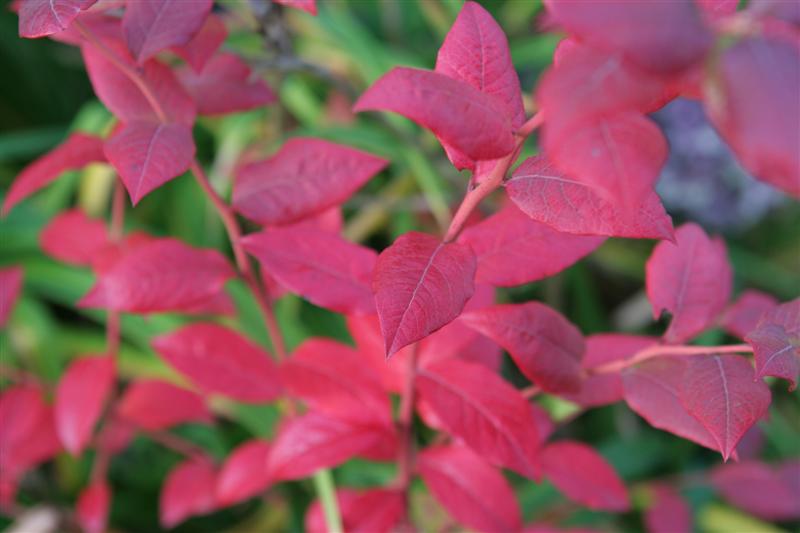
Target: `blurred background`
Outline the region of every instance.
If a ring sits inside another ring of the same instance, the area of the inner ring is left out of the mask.
[[[345,236],[381,250],[399,234],[412,229],[439,233],[465,190],[469,177],[454,170],[433,136],[396,115],[354,117],[349,110],[354,97],[395,64],[433,68],[438,47],[462,5],[459,0],[320,0],[318,17],[285,8],[275,20],[259,23],[260,2],[220,1],[217,8],[231,32],[224,46],[243,55],[281,95],[279,105],[222,118],[199,120],[195,130],[199,155],[216,187],[226,194],[236,162],[270,154],[289,136],[311,135],[358,147],[390,159],[391,169],[358,193],[345,207]],[[735,272],[735,292],[756,287],[785,301],[800,294],[800,205],[744,173],[706,120],[700,104],[680,99],[654,115],[669,139],[672,153],[657,188],[676,225],[690,219],[725,237]],[[95,216],[107,215],[113,177],[106,166],[94,165],[81,172],[69,173],[0,220],[0,265],[21,264],[25,270],[24,293],[0,342],[0,357],[5,365],[21,366],[53,384],[74,356],[103,351],[104,314],[73,307],[93,282],[90,272],[51,261],[38,250],[38,232],[56,213],[76,203]],[[46,39],[19,40],[16,15],[2,8],[0,18],[0,186],[2,194],[25,164],[58,144],[74,128],[101,134],[111,126],[111,116],[93,96],[78,49]],[[635,507],[648,497],[639,484],[662,477],[685,480],[683,493],[692,504],[700,531],[770,531],[797,528],[799,524],[770,525],[730,508],[711,491],[703,472],[720,462],[719,455],[650,427],[621,404],[581,413],[570,403],[547,396],[538,401],[558,420],[575,419],[558,432],[596,446],[633,488]],[[611,239],[591,256],[551,279],[498,292],[498,301],[541,300],[561,311],[587,334],[609,331],[661,334],[664,324],[653,322],[644,292],[644,263],[655,242]],[[161,482],[180,456],[140,437],[111,464],[110,477],[114,495],[111,524],[118,531],[159,531],[157,505]],[[229,252],[222,226],[193,181],[186,175],[168,183],[126,214],[126,226]],[[183,523],[176,531],[301,531],[303,514],[314,493],[309,482],[284,483],[263,498]],[[559,36],[538,31],[539,1],[481,1],[505,30],[530,111],[532,89],[550,61]],[[604,530],[640,531],[643,527],[639,512],[616,516],[577,510],[550,485],[512,477],[527,521],[557,521]],[[739,455],[781,460],[800,456],[800,398],[781,385],[774,387],[770,418],[748,434]],[[226,416],[215,426],[185,426],[178,433],[220,457],[251,435],[270,435],[276,408],[219,404]],[[21,500],[69,508],[86,481],[91,460],[63,455],[24,481]],[[148,347],[151,336],[174,329],[184,318],[168,315],[123,318],[122,378],[172,374]],[[278,301],[278,317],[291,349],[308,336],[327,336],[351,342],[343,318],[288,294]],[[337,486],[368,486],[388,482],[394,466],[353,460],[335,471]],[[230,291],[243,315],[242,327],[251,338],[267,343],[257,308],[243,287],[232,281]],[[418,507],[433,532],[445,524],[440,512],[420,489]],[[735,342],[718,329],[703,334],[700,343]],[[524,156],[537,152],[536,139],[529,140]],[[507,364],[504,369],[512,380],[520,379]],[[481,208],[492,213],[494,198]]]

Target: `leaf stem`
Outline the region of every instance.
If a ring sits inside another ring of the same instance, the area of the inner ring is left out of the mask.
[[[517,140],[515,147],[509,154],[499,160],[488,176],[475,186],[471,185],[456,213],[453,218],[444,238],[445,243],[454,241],[463,228],[470,214],[484,199],[501,185],[509,169],[518,157],[525,140],[533,131],[541,125],[543,116],[540,112],[535,114],[516,132]]]
[[[315,488],[321,503],[327,531],[330,533],[342,533],[343,529],[342,520],[337,500],[334,481],[331,472],[327,469],[323,469],[316,472],[313,478]]]
[[[588,374],[597,374],[614,373],[649,359],[660,356],[686,356],[712,354],[737,353],[753,353],[752,347],[747,344],[738,344],[736,345],[700,346],[681,346],[659,345],[652,346],[642,349],[630,358],[614,362],[591,369]]]
[[[415,401],[415,381],[417,368],[419,345],[415,343],[409,356],[407,363],[404,386],[402,394],[397,423],[399,435],[398,457],[397,461],[398,465],[396,484],[397,488],[402,491],[405,502],[405,522],[410,525],[408,491],[413,477],[415,456],[413,428],[413,416]]]

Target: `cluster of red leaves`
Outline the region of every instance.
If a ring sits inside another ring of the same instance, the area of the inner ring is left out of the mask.
[[[627,489],[610,464],[594,449],[577,441],[551,440],[552,420],[498,372],[501,347],[536,388],[588,408],[623,401],[652,425],[732,457],[742,436],[766,413],[772,396],[762,376],[782,377],[795,387],[799,369],[800,299],[780,305],[767,296],[750,291],[730,306],[732,275],[724,243],[690,223],[675,229],[652,187],[668,152],[664,136],[646,115],[678,96],[702,98],[715,124],[746,167],[757,176],[798,197],[797,127],[800,50],[796,16],[765,0],[740,13],[726,0],[647,3],[547,0],[548,21],[568,33],[535,93],[540,112],[526,122],[520,87],[503,30],[480,5],[467,1],[439,51],[435,71],[395,67],[372,85],[353,106],[356,111],[383,110],[398,112],[434,132],[455,168],[473,171],[468,208],[502,185],[510,199],[499,212],[464,229],[460,210],[445,238],[408,232],[379,254],[342,238],[328,215],[387,165],[387,161],[356,149],[317,139],[293,138],[270,157],[237,168],[231,208],[264,228],[233,243],[260,261],[264,277],[320,306],[346,315],[355,347],[322,338],[309,339],[279,363],[235,329],[204,319],[152,340],[153,350],[188,382],[189,389],[161,380],[134,380],[112,401],[117,386],[115,353],[76,358],[61,378],[51,407],[39,385],[18,384],[0,394],[1,503],[12,503],[21,474],[65,449],[75,456],[90,447],[106,460],[123,450],[136,430],[156,438],[179,423],[214,423],[209,399],[217,394],[245,404],[285,400],[305,407],[281,421],[271,441],[252,439],[235,450],[220,464],[198,448],[170,472],[161,492],[161,521],[165,527],[252,497],[277,482],[304,478],[357,456],[374,461],[406,461],[414,444],[408,436],[411,411],[446,438],[417,452],[406,478],[389,488],[337,491],[343,522],[347,531],[386,531],[406,520],[408,478],[418,474],[454,520],[471,529],[492,531],[553,531],[542,523],[526,526],[502,467],[534,480],[548,479],[567,497],[592,509],[623,513],[630,507]],[[93,0],[23,0],[19,6],[21,36],[49,36],[80,48],[96,95],[120,121],[108,139],[78,133],[22,171],[5,198],[4,212],[67,171],[103,161],[115,168],[133,203],[189,169],[198,174],[192,130],[196,116],[236,112],[272,103],[276,95],[238,56],[218,50],[227,33],[210,0],[128,2],[123,14]],[[112,237],[104,224],[74,209],[55,217],[41,235],[42,250],[62,262],[91,268],[98,280],[77,305],[127,313],[236,314],[224,287],[238,273],[221,253],[143,234]],[[661,339],[609,333],[586,337],[560,313],[540,303],[494,305],[494,289],[551,277],[593,251],[609,236],[660,239],[647,264],[647,293],[657,318],[666,310],[672,318]],[[711,480],[726,500],[770,520],[798,518],[795,463],[775,469],[759,462],[720,466]],[[646,522],[652,531],[689,530],[690,513],[674,487],[656,484]],[[88,532],[104,530],[112,494],[100,470],[78,499],[76,516]],[[740,348],[720,351],[682,345],[717,324],[746,341],[754,351],[755,370]],[[21,269],[0,270],[0,323],[5,322],[22,285]],[[510,170],[527,135],[541,123],[543,153]],[[321,509],[316,503],[305,518],[308,531],[325,530]],[[395,418],[389,397],[400,392],[410,411]],[[279,2],[315,13],[314,0]],[[187,63],[173,70],[164,59],[171,53]],[[736,42],[721,49],[715,44],[732,36]]]

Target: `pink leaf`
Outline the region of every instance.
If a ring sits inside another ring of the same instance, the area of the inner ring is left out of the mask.
[[[79,496],[76,507],[76,512],[77,520],[82,530],[88,533],[102,533],[106,530],[111,500],[111,493],[108,484],[103,480],[98,480],[91,483],[88,487],[83,490]]]
[[[690,506],[675,489],[667,485],[660,484],[651,487],[652,496],[653,500],[644,514],[644,521],[648,533],[687,533],[692,531],[692,518]]]
[[[19,8],[19,36],[27,38],[37,38],[57,33],[68,28],[81,11],[85,10],[92,6],[97,0],[21,0]]]
[[[757,377],[774,376],[790,381],[790,390],[795,390],[797,383],[797,377],[800,372],[800,299],[796,299],[780,305],[767,312],[760,321],[757,328],[746,336],[746,341],[752,345],[755,357]]]
[[[435,497],[455,520],[468,528],[480,531],[518,531],[521,527],[521,513],[512,487],[499,471],[485,462],[482,458],[467,448],[453,445],[428,448],[418,456],[418,469],[426,484]]]
[[[429,129],[445,142],[469,158],[477,160],[498,158],[506,155],[514,149],[514,139],[512,133],[512,125],[502,103],[494,97],[483,93],[469,84],[435,72],[403,67],[396,67],[376,81],[359,99],[353,108],[356,112],[372,110],[385,110],[399,113]]]
[[[336,494],[342,517],[343,529],[349,533],[391,533],[396,531],[406,509],[405,497],[402,492],[392,489],[371,489],[363,491],[357,491],[350,489],[339,489]],[[316,500],[309,508],[305,518],[305,532],[310,533],[329,533],[320,502]]]
[[[149,313],[190,309],[220,292],[225,282],[234,276],[234,271],[222,255],[218,251],[192,248],[177,240],[165,238],[152,240],[131,249],[107,270],[100,273],[98,281],[79,303],[79,307],[100,308],[137,313]]]
[[[555,166],[584,183],[595,188],[595,192],[608,202],[615,203],[630,211],[642,205],[652,193],[652,189],[666,160],[668,149],[665,138],[658,127],[651,120],[636,112],[626,112],[609,117],[602,117],[551,136],[547,129],[544,136],[545,149]]]
[[[307,12],[312,15],[317,15],[317,11],[316,0],[273,0],[275,3],[283,5]]]
[[[622,52],[627,58],[641,67],[657,73],[670,74],[687,68],[701,61],[713,44],[713,35],[705,26],[694,2],[622,2],[611,0],[545,0],[550,15],[570,33],[592,45],[605,50]]]
[[[769,311],[777,306],[779,302],[772,296],[757,290],[746,290],[739,297],[725,312],[722,318],[721,323],[722,327],[729,333],[740,338],[744,339],[747,334],[754,331],[757,327],[762,317]]]
[[[219,473],[216,484],[216,498],[220,505],[227,506],[242,502],[266,490],[272,482],[267,473],[267,463],[271,447],[267,441],[253,439],[244,443],[231,452],[227,458]]]
[[[190,127],[180,124],[163,124],[147,122],[131,122],[126,124],[105,143],[105,155],[118,172],[135,206],[149,192],[187,171],[195,154],[195,147]]]
[[[0,268],[0,327],[4,327],[10,317],[22,290],[24,273],[23,268],[16,266],[12,266],[5,268]]]
[[[82,52],[88,74],[96,95],[111,112],[124,122],[141,121],[160,122],[160,118],[154,109],[151,102],[138,86],[100,51],[93,44],[82,44]],[[151,60],[138,67],[122,42],[117,38],[104,39],[103,44],[109,48],[131,69],[139,70],[141,77],[152,95],[159,103],[168,121],[191,126],[195,120],[196,110],[193,101],[175,77],[171,69],[155,60]]]
[[[525,376],[537,385],[549,392],[576,392],[580,386],[580,367],[585,348],[583,337],[578,329],[557,312],[538,302],[529,302],[524,304],[498,305],[465,314],[463,319],[468,325],[492,339],[509,352],[514,361]]]
[[[656,344],[658,339],[650,337],[616,334],[597,334],[586,337],[586,353],[582,362],[583,369],[590,370],[600,366],[628,359],[644,348]],[[606,372],[584,376],[579,391],[572,393],[561,393],[563,397],[584,407],[595,407],[614,403],[624,399],[624,391],[621,375],[617,372]]]
[[[540,280],[562,271],[593,251],[604,242],[605,238],[600,237],[572,235],[558,232],[546,225],[532,219],[512,204],[508,204],[499,212],[475,225],[469,227],[461,234],[460,241],[470,245],[477,258],[476,282],[487,283],[497,286],[513,286]]]
[[[729,300],[732,286],[732,273],[724,242],[720,239],[711,240],[700,227],[691,222],[681,226],[676,233],[676,243],[662,242],[656,246],[646,265],[646,285],[648,297],[652,306],[654,317],[658,318],[665,310],[671,313],[672,319],[664,337],[668,343],[679,343],[690,339],[710,327],[723,311]]]
[[[108,418],[103,424],[102,431],[99,432],[95,445],[97,450],[101,451],[109,455],[114,455],[124,450],[130,443],[135,435],[136,427],[131,423],[123,419],[115,412],[110,412]]]
[[[559,441],[547,445],[541,451],[540,460],[544,476],[569,498],[592,509],[623,512],[628,510],[630,506],[627,490],[613,467],[600,455],[590,447],[580,442],[568,441]]]
[[[505,182],[506,191],[513,202],[530,217],[552,227],[558,231],[582,235],[599,235],[635,238],[648,238],[669,239],[673,236],[672,223],[655,192],[650,192],[636,210],[624,208],[620,203],[605,199],[596,187],[560,172],[543,156],[537,156],[526,160],[515,170],[511,179]]]
[[[435,71],[453,79],[464,81],[479,91],[495,97],[503,108],[513,127],[521,126],[525,118],[518,77],[513,67],[506,37],[501,28],[486,10],[477,3],[469,1],[464,4],[438,52]],[[451,161],[458,169],[467,168],[474,170],[477,163],[440,139]],[[489,162],[486,167],[490,168],[495,165]]]
[[[24,168],[12,184],[5,197],[2,208],[3,214],[7,214],[14,206],[35,192],[51,183],[65,171],[79,169],[93,162],[105,161],[101,138],[77,132],[72,134],[60,145]]]
[[[373,289],[387,357],[393,354],[403,347],[425,337],[458,317],[467,301],[473,295],[476,264],[475,255],[468,246],[456,243],[442,243],[432,236],[416,232],[408,232],[400,237],[388,248],[381,253],[376,264],[373,280]]]
[[[746,512],[770,521],[790,521],[800,519],[800,489],[797,482],[800,463],[786,463],[782,465],[771,465],[754,461],[748,462],[723,464],[712,472],[711,479],[713,485],[727,501]]]
[[[43,252],[60,261],[70,264],[84,266],[90,265],[99,251],[109,244],[108,234],[106,224],[101,220],[90,218],[80,209],[70,209],[59,214],[44,228],[40,236],[40,244]]]
[[[536,474],[535,453],[541,439],[533,420],[529,404],[520,393],[496,374],[479,365],[452,359],[427,366],[419,370],[416,382],[420,397],[426,403],[448,431],[462,440],[471,448],[491,463],[512,469],[524,476],[532,477]]]
[[[217,507],[215,492],[217,474],[214,466],[209,458],[201,457],[195,457],[186,460],[174,468],[168,475],[162,487],[159,506],[160,522],[163,528],[171,528],[190,517],[209,513]]]
[[[141,64],[158,52],[172,46],[186,45],[203,25],[212,7],[213,0],[195,0],[188,2],[177,0],[141,0],[127,4],[122,21],[122,26],[128,47],[138,63]]]
[[[155,338],[152,343],[154,350],[179,372],[186,376],[199,387],[207,392],[218,393],[239,401],[249,403],[262,403],[274,400],[282,393],[282,387],[278,373],[278,369],[268,354],[260,347],[237,332],[214,323],[194,323],[168,334]]]
[[[274,441],[267,465],[268,476],[275,481],[306,478],[321,468],[334,467],[368,450],[380,442],[386,429],[378,426],[355,424],[332,418],[313,412],[284,422]]]
[[[318,213],[345,201],[371,178],[386,166],[387,161],[362,151],[318,139],[306,138],[296,138],[288,140],[277,153],[269,159],[247,165],[237,172],[233,195],[233,205],[239,213],[264,225],[294,222]]]
[[[178,77],[194,100],[200,114],[213,115],[230,113],[249,110],[275,102],[276,96],[263,79],[253,74],[247,64],[236,55],[229,53],[220,53],[213,56],[198,74],[190,69],[183,69],[178,72]]]
[[[58,434],[65,448],[73,455],[78,456],[91,440],[94,428],[113,389],[116,371],[113,356],[80,357],[72,362],[60,380],[56,392],[54,409]]]
[[[117,408],[119,415],[125,419],[148,431],[157,431],[167,429],[173,426],[190,422],[210,423],[212,416],[205,404],[203,398],[194,392],[178,387],[168,382],[156,380],[138,380],[129,385],[122,397]]]
[[[800,113],[800,103],[796,96],[800,91],[800,53],[796,43],[757,37],[743,39],[724,51],[720,60],[718,78],[708,83],[705,99],[710,118],[745,167],[757,177],[796,197],[800,197],[800,161],[797,156],[797,148],[800,144],[800,130],[796,118]]]
[[[624,388],[625,399],[631,409],[645,419],[652,426],[674,434],[716,451],[720,450],[715,440],[699,421],[689,414],[683,405],[680,396],[686,368],[686,361],[678,357],[661,357],[648,360],[622,372]]]
[[[688,412],[709,431],[726,461],[745,432],[767,412],[771,399],[769,388],[760,380],[756,380],[751,364],[747,359],[736,355],[694,356],[688,361],[680,397]]]
[[[196,73],[200,73],[206,64],[213,56],[226,39],[228,33],[224,23],[221,18],[212,12],[205,20],[204,24],[196,34],[192,37],[190,41],[183,45],[173,47],[172,50],[189,64]]]
[[[380,376],[369,366],[364,364],[364,360],[357,351],[336,341],[320,338],[311,338],[300,345],[291,356],[282,364],[281,374],[286,387],[290,394],[302,399],[319,412],[350,421],[364,423],[376,423],[391,426],[391,408],[388,397],[381,385]]]
[[[286,227],[268,229],[262,232],[246,236],[242,241],[245,250],[257,258],[264,269],[283,286],[307,299],[317,305],[342,313],[374,313],[375,307],[370,285],[377,255],[373,250],[347,241],[334,234],[311,228]]]
[[[27,470],[55,456],[61,449],[61,444],[56,434],[52,408],[45,403],[42,389],[37,385],[25,384],[11,387],[0,393],[0,431],[0,477],[15,482]]]

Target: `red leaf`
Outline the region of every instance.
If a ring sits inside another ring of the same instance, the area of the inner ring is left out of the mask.
[[[700,422],[713,437],[725,460],[730,456],[743,434],[767,412],[771,399],[769,388],[760,380],[756,380],[751,364],[746,358],[734,355],[693,356],[688,362],[681,391],[681,400],[688,412]]]
[[[644,514],[644,520],[648,533],[680,533],[692,531],[692,521],[691,508],[676,490],[667,485],[660,484],[651,487],[652,496],[653,500]]]
[[[140,121],[161,122],[148,99],[138,86],[100,51],[93,44],[82,44],[82,52],[88,74],[96,95],[111,112],[124,122]],[[114,52],[129,68],[137,70],[155,99],[158,101],[169,121],[191,126],[194,122],[196,111],[193,101],[175,77],[171,69],[155,60],[151,60],[138,67],[122,42],[117,38],[113,37],[103,40],[103,44]]]
[[[61,444],[56,434],[52,409],[44,401],[43,392],[38,385],[26,384],[11,387],[0,394],[0,450],[0,477],[14,485],[23,473],[35,466],[55,456],[61,449]]]
[[[597,334],[586,337],[586,353],[582,361],[583,369],[590,370],[603,365],[627,359],[633,356],[641,350],[656,343],[658,339],[650,337],[616,334]],[[580,390],[574,393],[561,393],[563,397],[584,407],[595,407],[614,403],[624,399],[624,391],[621,375],[617,372],[606,372],[608,373],[590,374],[584,377],[581,384]]]
[[[105,143],[105,155],[118,172],[131,198],[133,205],[137,204],[145,195],[188,170],[195,154],[195,147],[190,127],[180,124],[163,124],[147,122],[131,122],[124,125]]]
[[[0,327],[4,327],[10,317],[22,290],[24,273],[23,268],[16,266],[12,266],[5,268],[0,268]]]
[[[267,463],[270,451],[270,445],[267,441],[253,439],[244,443],[231,452],[221,469],[216,484],[216,497],[219,504],[223,506],[228,506],[242,502],[266,490],[272,482],[267,473]]]
[[[387,161],[362,151],[318,139],[306,138],[296,138],[288,140],[277,153],[269,159],[247,165],[237,172],[233,195],[233,205],[239,213],[263,225],[290,223],[320,213],[328,208],[342,203],[387,165]]]
[[[376,423],[391,426],[391,408],[388,397],[381,385],[380,377],[370,366],[366,365],[358,352],[348,346],[329,339],[318,338],[306,340],[282,365],[281,373],[285,386],[291,395],[302,399],[319,412],[357,423]]]
[[[213,418],[200,395],[167,382],[156,380],[138,380],[128,386],[118,405],[117,410],[120,416],[148,431],[157,431],[167,429],[176,425],[191,422],[209,423]]]
[[[92,6],[98,0],[21,0],[19,7],[19,36],[27,38],[37,38],[57,33],[69,27],[74,19],[83,11]]]
[[[79,169],[92,162],[105,161],[101,138],[77,132],[72,134],[60,145],[24,168],[14,181],[4,199],[2,209],[3,214],[7,214],[18,203],[55,180],[65,171]]]
[[[585,348],[583,337],[578,329],[557,312],[538,302],[529,302],[524,304],[514,304],[498,305],[465,314],[462,319],[471,327],[492,339],[508,351],[523,374],[534,383],[549,392],[576,392],[580,386],[580,367]]]
[[[418,457],[418,466],[420,474],[435,497],[455,520],[466,527],[480,531],[519,531],[522,523],[520,510],[512,488],[502,474],[469,449],[461,446],[441,446],[426,449]]]
[[[110,488],[104,480],[100,480],[93,482],[80,493],[76,506],[76,517],[79,524],[83,531],[87,533],[102,533],[106,530],[111,499],[111,495]]]
[[[98,281],[90,291],[77,303],[80,307],[108,309],[136,313],[146,313],[170,311],[180,311],[193,308],[221,291],[225,282],[236,274],[222,255],[218,251],[192,248],[177,240],[165,238],[152,240],[131,249],[106,271],[100,273]]]
[[[59,382],[56,392],[54,406],[57,432],[63,445],[73,455],[78,456],[91,440],[94,428],[113,389],[116,373],[114,359],[111,355],[110,356],[85,357],[74,360],[69,366]]]
[[[84,266],[91,265],[97,253],[109,244],[108,234],[105,223],[101,220],[90,218],[79,208],[66,210],[53,218],[43,230],[40,236],[40,245],[43,252],[60,261],[70,264]]]
[[[456,243],[442,243],[432,236],[416,232],[408,232],[400,237],[378,257],[373,278],[373,289],[387,357],[393,354],[403,347],[425,337],[458,317],[467,301],[473,295],[476,264],[475,255],[468,246]]]
[[[173,367],[202,389],[208,392],[221,394],[242,402],[251,403],[262,403],[274,400],[283,392],[278,373],[278,369],[268,354],[261,348],[237,332],[214,323],[194,323],[168,334],[155,338],[152,343],[154,350]]]
[[[797,377],[800,372],[800,299],[796,299],[780,305],[767,312],[760,321],[756,330],[749,333],[745,340],[753,346],[758,377],[771,376],[779,377],[790,381],[790,390],[795,390],[797,383]]]
[[[234,54],[228,53],[220,53],[213,56],[198,74],[188,68],[178,71],[178,77],[194,100],[201,115],[216,115],[249,110],[275,102],[277,97],[262,78],[253,75],[247,64]]]
[[[419,369],[416,383],[421,400],[425,402],[450,433],[462,439],[465,443],[491,463],[509,468],[527,477],[533,477],[536,471],[534,457],[541,439],[533,422],[530,406],[520,393],[496,374],[479,365],[451,359]]]
[[[686,361],[678,357],[661,357],[648,360],[622,372],[625,399],[631,409],[645,419],[652,426],[674,434],[716,451],[720,450],[715,440],[699,421],[689,414],[683,405],[680,396],[686,368]]]
[[[610,0],[546,0],[545,4],[551,16],[570,33],[592,45],[605,50],[622,52],[627,58],[643,68],[659,73],[675,73],[701,61],[713,44],[713,35],[705,26],[694,2],[622,2]]]
[[[788,521],[800,519],[800,489],[797,482],[800,464],[796,462],[773,466],[763,463],[753,461],[751,462],[731,463],[720,466],[712,472],[711,479],[714,486],[727,501],[746,512],[770,521]]]
[[[317,11],[316,0],[273,0],[275,3],[283,5],[307,12],[312,15],[317,15]]]
[[[200,73],[206,64],[213,56],[226,39],[228,33],[224,23],[221,18],[213,13],[210,13],[206,18],[204,24],[196,34],[184,45],[173,47],[172,50],[189,64],[195,72]]]
[[[103,424],[102,431],[99,432],[95,445],[97,450],[102,451],[110,456],[121,452],[129,445],[135,435],[136,427],[131,423],[123,419],[115,412],[109,412],[109,418]]]
[[[626,112],[609,117],[601,117],[589,123],[582,123],[565,131],[545,130],[545,149],[556,167],[594,188],[595,192],[608,202],[615,203],[630,211],[642,205],[652,193],[652,188],[659,175],[668,153],[667,143],[659,128],[650,120],[637,112]]]
[[[122,22],[122,26],[129,49],[140,65],[158,52],[172,46],[186,45],[203,25],[212,7],[213,0],[194,0],[190,2],[183,2],[176,0],[147,0],[127,3]]]
[[[732,273],[724,242],[720,239],[711,240],[700,227],[692,223],[687,223],[678,228],[676,235],[676,243],[662,242],[656,246],[646,265],[646,285],[648,297],[652,306],[654,317],[658,318],[666,310],[672,314],[670,325],[664,336],[668,343],[679,343],[690,339],[710,327],[723,311],[730,297],[732,282]]]
[[[513,127],[521,126],[525,118],[518,77],[513,67],[506,37],[501,28],[486,10],[477,3],[469,1],[464,4],[438,52],[435,71],[453,79],[465,82],[481,92],[496,97]],[[440,139],[452,163],[459,169],[466,168],[475,169],[476,162],[449,145],[444,140]],[[486,167],[490,168],[495,165],[489,162]]]
[[[483,93],[468,83],[431,71],[402,67],[395,67],[379,79],[359,98],[354,107],[354,111],[383,110],[396,112],[429,129],[445,142],[469,158],[477,160],[503,157],[513,150],[515,144],[512,132],[512,125],[502,103],[496,98]]]
[[[349,533],[393,533],[402,518],[406,508],[405,497],[402,492],[390,489],[371,489],[363,491],[357,491],[349,489],[338,489],[336,494],[342,517],[343,529]],[[309,508],[305,518],[305,533],[328,533],[321,504],[317,499]]]
[[[776,307],[779,302],[772,296],[757,290],[746,290],[739,297],[725,312],[722,318],[721,323],[722,327],[729,333],[740,338],[744,339],[747,334],[754,331],[757,327],[761,318],[769,311]]]
[[[174,468],[168,475],[161,490],[160,501],[160,522],[163,528],[171,528],[190,517],[211,512],[218,506],[215,497],[216,478],[217,474],[214,466],[209,458],[201,457],[194,457],[185,461]]]
[[[370,284],[377,256],[373,250],[347,241],[332,233],[310,228],[287,227],[268,229],[259,233],[246,236],[241,241],[246,251],[258,259],[264,269],[283,286],[307,299],[317,305],[342,313],[374,313],[375,306]]]
[[[317,413],[311,412],[307,414],[284,422],[275,439],[269,457],[267,468],[269,478],[275,481],[305,478],[309,476],[319,469],[337,466],[351,458],[368,450],[379,443],[387,429],[379,426],[359,425],[328,417]]]
[[[488,283],[497,286],[513,286],[540,280],[558,273],[576,262],[596,249],[605,239],[601,237],[571,235],[558,232],[546,225],[532,219],[512,204],[508,204],[499,212],[475,225],[469,227],[462,233],[460,240],[472,248],[477,258],[476,282]]]
[[[559,441],[547,445],[541,451],[540,461],[544,476],[569,498],[592,509],[620,512],[628,511],[630,505],[626,488],[613,467],[600,455],[590,447],[580,442],[568,441]]]
[[[719,66],[718,78],[708,84],[705,99],[710,118],[745,167],[757,177],[796,197],[800,197],[800,161],[797,156],[797,148],[800,144],[800,130],[796,118],[800,113],[800,102],[796,96],[800,91],[800,53],[796,43],[757,37],[749,37],[741,40],[723,52]]]
[[[585,182],[566,175],[558,170],[542,155],[525,160],[515,171],[511,179],[505,182],[506,191],[513,202],[530,217],[563,232],[584,235],[601,235],[634,238],[648,238],[671,239],[673,234],[672,223],[655,192],[649,193],[637,209],[626,209],[618,202],[613,202],[604,198],[596,187]]]

